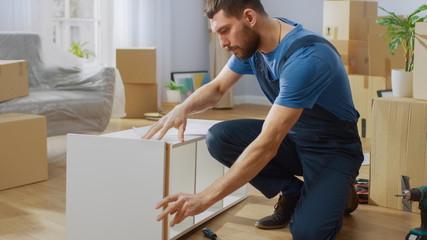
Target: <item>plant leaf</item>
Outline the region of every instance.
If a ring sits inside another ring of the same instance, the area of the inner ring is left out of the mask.
[[[398,25],[402,25],[404,24],[403,20],[399,17],[393,12],[390,12],[381,7],[379,7],[379,8],[389,14],[392,18],[396,20],[401,24]]]
[[[418,18],[418,22],[423,22],[427,19],[427,15],[423,17],[419,19]]]
[[[408,19],[420,12],[426,10],[427,10],[427,5],[425,4],[424,4],[417,9],[411,14],[409,15]]]
[[[418,16],[412,16],[408,18],[408,22],[412,23],[410,24],[415,24],[415,22],[416,22],[421,18]]]
[[[393,18],[389,17],[383,17],[385,18],[381,18],[377,19],[376,23],[381,25],[384,26],[393,26],[391,25],[401,26],[403,22],[404,21],[399,21]]]
[[[402,40],[399,36],[394,36],[396,37],[393,37],[389,44],[389,48],[391,53],[393,54],[391,55],[394,55],[397,48],[400,44],[401,44]]]

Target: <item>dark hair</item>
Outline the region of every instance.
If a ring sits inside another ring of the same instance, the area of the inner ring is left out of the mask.
[[[244,10],[248,8],[252,9],[259,13],[263,15],[267,15],[262,4],[261,4],[260,0],[206,0],[206,6],[204,12],[205,16],[210,19],[219,11],[222,9],[227,16],[232,16],[240,19]]]

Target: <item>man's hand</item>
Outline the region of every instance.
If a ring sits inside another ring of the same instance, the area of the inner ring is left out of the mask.
[[[209,206],[203,199],[200,194],[191,194],[179,193],[166,197],[156,205],[156,210],[163,206],[167,206],[168,204],[174,202],[163,210],[163,212],[157,217],[157,221],[161,220],[169,214],[176,214],[170,223],[171,228],[176,224],[180,223],[187,217],[196,215],[206,210]]]
[[[187,120],[187,114],[185,114],[183,108],[179,106],[177,106],[169,113],[163,117],[161,119],[151,126],[147,133],[141,138],[144,139],[149,139],[153,137],[157,132],[160,132],[158,137],[157,140],[158,140],[162,139],[169,129],[174,128],[178,129],[178,137],[181,142],[185,141],[184,140],[184,132],[186,128]]]

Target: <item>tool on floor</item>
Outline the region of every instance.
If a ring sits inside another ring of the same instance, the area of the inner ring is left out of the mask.
[[[367,179],[359,179],[355,181],[355,186],[359,201],[360,204],[366,204],[368,203],[369,187],[369,180]]]
[[[216,237],[218,236],[212,232],[209,228],[203,228],[202,231],[205,237],[210,239],[213,240],[220,240]]]
[[[418,201],[419,203],[419,208],[421,211],[421,227],[413,229],[410,230],[405,239],[408,240],[427,240],[427,190],[427,186],[422,186],[422,187],[405,190],[400,194],[394,195],[397,197],[401,197],[404,199],[412,201]]]
[[[409,177],[407,176],[402,175],[401,178],[401,186],[402,194],[405,190],[409,190],[410,188]],[[410,201],[404,198],[402,198],[402,209],[403,211],[412,212],[412,206]]]

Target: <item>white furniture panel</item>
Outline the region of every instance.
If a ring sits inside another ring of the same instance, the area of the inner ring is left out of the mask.
[[[69,135],[67,141],[67,191],[66,212],[67,240],[111,240],[124,239],[129,240],[136,239],[162,239],[162,223],[155,220],[160,211],[154,209],[155,204],[163,197],[163,191],[165,152],[165,143],[160,141],[134,140],[84,135]]]
[[[201,140],[197,142],[197,153],[196,176],[196,193],[203,191],[206,188],[223,175],[224,170],[224,166],[211,156],[207,148],[205,140]],[[204,212],[194,217],[196,223],[203,221],[213,215],[221,209],[223,205],[223,201],[221,200],[216,203]]]
[[[172,148],[170,156],[170,166],[169,173],[170,177],[169,186],[169,196],[177,193],[188,193],[193,194],[195,187],[195,175],[196,155],[195,142],[187,144]],[[169,235],[171,239],[186,229],[192,226],[194,221],[194,217],[187,217],[184,221],[170,229]],[[169,216],[169,222],[172,220],[175,215]]]
[[[204,139],[197,142],[197,164],[196,169],[197,167],[196,175],[197,179],[196,184],[196,192],[200,192],[212,184],[214,181],[222,176],[224,172],[224,166],[211,156],[208,150],[206,145],[206,141]]]

